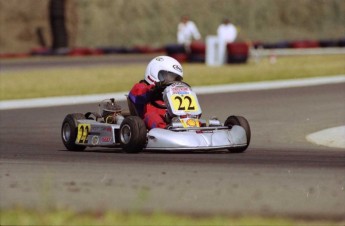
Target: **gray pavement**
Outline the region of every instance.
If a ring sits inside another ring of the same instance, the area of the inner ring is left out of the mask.
[[[345,83],[340,84],[275,90],[200,95],[199,101],[203,109],[203,117],[210,117],[216,115],[223,120],[231,114],[242,115],[248,119],[252,130],[252,143],[244,154],[230,154],[223,150],[215,152],[145,152],[137,154],[124,154],[120,150],[106,149],[88,149],[84,152],[70,152],[65,150],[60,139],[60,125],[66,113],[96,110],[97,105],[86,105],[0,111],[0,190],[0,208],[7,208],[17,206],[36,208],[68,208],[79,210],[151,211],[196,214],[252,215],[306,217],[325,219],[345,219],[345,150],[341,149],[317,146],[306,141],[305,136],[316,131],[345,124]]]

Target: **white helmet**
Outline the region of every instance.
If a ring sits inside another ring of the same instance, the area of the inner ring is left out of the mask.
[[[159,56],[151,60],[146,69],[144,80],[149,84],[154,84],[155,82],[166,81],[164,82],[181,81],[183,78],[183,72],[181,64],[178,61],[171,57],[167,56]]]

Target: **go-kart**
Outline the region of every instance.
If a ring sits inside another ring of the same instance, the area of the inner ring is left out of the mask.
[[[166,113],[165,120],[168,126],[164,129],[160,128],[147,129],[142,118],[139,117],[132,101],[127,96],[128,107],[128,111],[123,111],[120,105],[113,99],[104,100],[99,105],[99,113],[93,112],[68,114],[63,121],[61,130],[61,134],[63,143],[68,150],[75,151],[81,151],[88,147],[108,147],[121,148],[126,152],[135,153],[145,150],[204,150],[227,149],[231,152],[244,152],[249,145],[251,136],[250,126],[247,120],[241,116],[229,116],[222,124],[217,118],[213,118],[206,120],[201,118],[202,111],[195,93],[187,83],[181,82],[174,82],[165,85],[160,91],[163,95],[163,99],[164,105],[155,103],[155,106],[166,109]]]

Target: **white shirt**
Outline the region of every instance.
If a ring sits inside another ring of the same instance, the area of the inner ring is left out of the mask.
[[[237,31],[236,27],[232,24],[221,24],[218,28],[217,32],[219,40],[222,42],[229,43],[234,42],[237,36]]]
[[[177,36],[177,40],[179,44],[190,44],[192,40],[192,38],[196,39],[200,39],[201,37],[201,36],[194,22],[190,21],[186,22],[188,23],[179,23],[178,28]]]

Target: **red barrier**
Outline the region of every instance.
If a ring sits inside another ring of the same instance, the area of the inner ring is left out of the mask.
[[[175,59],[181,63],[186,62],[187,62],[188,58],[188,55],[185,53],[175,53],[177,54],[172,54],[169,56]]]
[[[160,47],[156,48],[146,45],[142,45],[144,46],[134,46],[133,48],[133,52],[138,53],[146,54],[157,53],[163,53],[165,52],[165,48],[164,47]]]
[[[102,55],[103,53],[103,51],[99,49],[83,48],[73,48],[75,49],[71,49],[71,51],[67,54],[70,56],[79,56],[96,55]]]
[[[28,53],[2,53],[4,54],[0,54],[0,59],[19,58],[25,58],[30,56],[30,54]]]
[[[231,43],[227,44],[227,51],[228,59],[228,63],[246,63],[248,59],[249,55],[249,46],[247,43],[243,42],[234,42],[236,43]]]
[[[316,48],[320,47],[320,45],[318,41],[306,40],[302,40],[304,41],[294,41],[290,43],[290,46],[293,48]]]
[[[206,45],[204,42],[200,41],[193,41],[190,46],[190,52],[188,57],[188,61],[191,62],[197,62],[201,63],[205,62],[206,52]]]
[[[196,41],[192,42],[190,46],[190,50],[192,54],[205,54],[206,52],[206,44],[203,42],[199,41]]]

